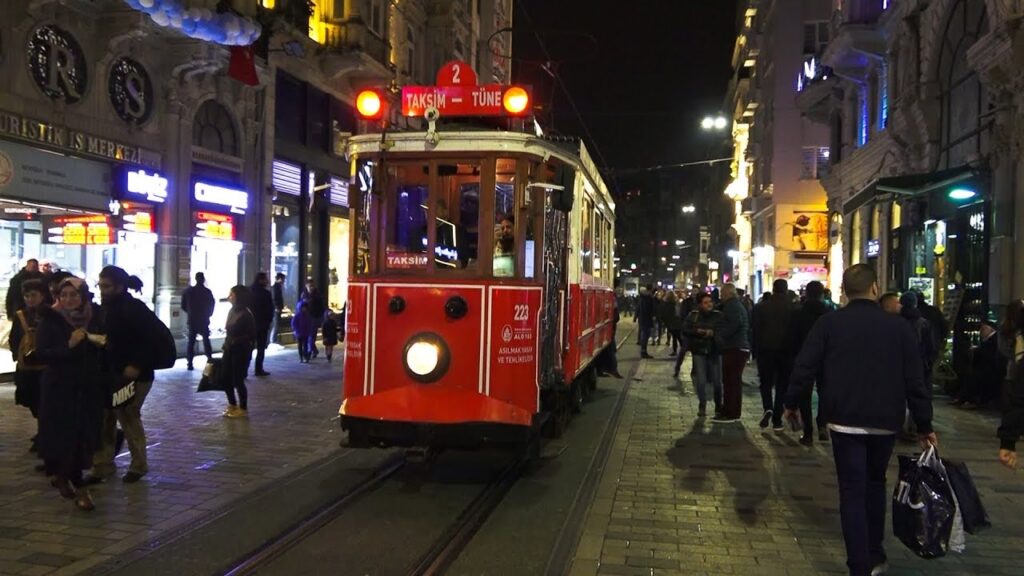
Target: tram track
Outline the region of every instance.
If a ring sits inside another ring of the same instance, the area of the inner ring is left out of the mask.
[[[362,481],[243,558],[222,574],[226,576],[246,576],[252,574],[407,574],[411,576],[438,576],[449,570],[534,461],[524,456],[493,452],[463,452],[453,451],[416,460],[403,453],[392,456],[378,466]],[[592,496],[593,478],[579,488],[573,507],[576,517],[588,496]],[[608,448],[609,432],[606,428],[599,451],[590,464],[591,474],[600,469]],[[578,536],[563,526],[555,548],[564,548],[574,543]],[[610,429],[614,429],[629,381],[617,395]],[[547,573],[555,572],[551,561],[560,555],[556,550],[549,562]],[[629,337],[630,332],[616,344],[619,349]],[[345,567],[339,571],[326,570],[328,566]]]

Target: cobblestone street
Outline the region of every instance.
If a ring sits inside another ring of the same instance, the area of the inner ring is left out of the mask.
[[[837,491],[830,444],[817,443],[810,449],[798,444],[798,433],[777,434],[757,427],[761,412],[755,371],[748,366],[745,379],[743,422],[719,425],[697,418],[697,401],[689,375],[689,359],[684,366],[682,383],[671,378],[672,366],[664,347],[655,347],[654,360],[643,361],[633,382],[609,459],[587,519],[571,571],[572,576],[601,575],[739,574],[778,575],[846,574],[845,557],[839,523]],[[1024,528],[1024,474],[1004,469],[996,462],[998,420],[994,415],[954,409],[941,397],[935,399],[935,422],[943,456],[967,462],[994,526],[976,535],[967,535],[966,553],[928,561],[915,557],[889,532],[886,543],[892,575],[915,576],[942,574],[1020,574],[1020,543]],[[897,443],[896,454],[916,452],[917,444]],[[619,358],[638,357],[638,346],[624,346]],[[895,455],[887,478],[891,492],[897,474]]]
[[[98,508],[90,514],[77,510],[71,501],[63,501],[41,473],[32,471],[38,461],[27,450],[35,424],[27,410],[13,405],[13,386],[0,387],[3,415],[0,421],[0,575],[77,574],[154,540],[179,531],[248,495],[337,451],[341,435],[336,422],[342,366],[338,359],[331,365],[321,358],[308,365],[300,364],[293,348],[268,355],[267,368],[273,375],[265,378],[249,377],[250,418],[230,420],[220,416],[227,403],[223,393],[195,393],[203,368],[200,360],[194,372],[185,372],[183,359],[175,369],[160,371],[142,410],[148,436],[150,472],[139,484],[125,485],[117,477],[91,489]],[[130,459],[126,447],[117,460],[122,475]]]

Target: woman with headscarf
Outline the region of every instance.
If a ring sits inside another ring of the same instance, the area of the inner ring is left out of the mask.
[[[247,402],[248,396],[245,381],[256,338],[256,326],[254,317],[249,308],[251,297],[250,289],[242,284],[231,288],[228,298],[232,306],[227,318],[225,329],[226,337],[223,347],[223,363],[227,385],[226,392],[229,406],[223,415],[229,418],[247,417]]]
[[[75,488],[82,485],[82,472],[91,465],[92,455],[99,446],[105,393],[102,377],[102,347],[104,338],[99,335],[99,322],[92,303],[92,296],[83,280],[71,276],[59,284],[55,306],[43,310],[40,316],[34,361],[46,366],[41,379],[42,396],[39,435],[39,450],[54,477],[51,483],[65,499],[74,499],[80,510],[92,510],[94,506],[88,490]]]

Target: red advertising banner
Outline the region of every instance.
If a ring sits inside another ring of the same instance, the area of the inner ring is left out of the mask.
[[[541,292],[541,288],[519,287],[494,287],[490,293],[490,320],[488,366],[485,393],[492,397],[532,411],[537,411],[537,386],[530,386],[526,383],[537,383],[538,350],[539,342],[538,338]]]

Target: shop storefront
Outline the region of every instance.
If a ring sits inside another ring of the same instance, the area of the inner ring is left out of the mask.
[[[212,332],[218,335],[223,331],[230,307],[227,297],[231,288],[239,283],[240,257],[243,245],[239,238],[245,215],[249,207],[249,193],[237,185],[198,179],[192,182],[191,212],[192,220],[192,237],[190,271],[191,278],[200,271],[205,274],[207,287],[211,290],[217,302],[210,324]]]

